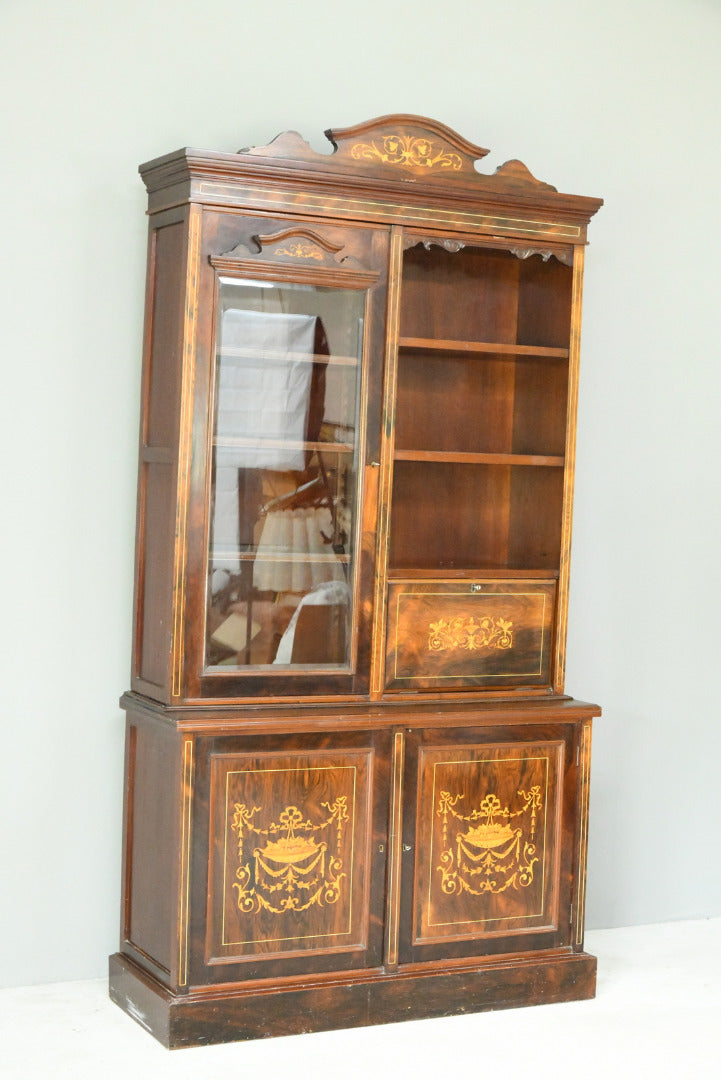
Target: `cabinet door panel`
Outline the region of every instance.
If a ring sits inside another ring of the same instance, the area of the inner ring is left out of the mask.
[[[426,745],[410,748],[409,764],[415,775],[410,786],[416,785],[416,821],[406,820],[404,839],[415,855],[412,872],[409,861],[402,902],[409,935],[400,957],[407,961],[447,954],[458,956],[557,946],[568,937],[569,896],[562,886],[562,857],[564,826],[564,769],[567,756],[564,738],[518,738],[512,742],[506,731],[490,737],[476,731],[453,743],[452,735],[425,736]]]
[[[438,688],[455,691],[465,686],[508,687],[519,685],[546,684],[550,683],[550,642],[556,589],[554,581],[483,581],[470,584],[440,579],[429,582],[413,580],[394,582],[389,587],[388,640],[386,662],[386,686],[390,689],[419,689]]]
[[[220,978],[227,964],[240,964],[240,978],[294,970],[293,958],[301,958],[301,969],[318,970],[373,964],[380,944],[371,928],[371,846],[378,819],[374,820],[375,753],[370,746],[340,750],[280,748],[276,751],[216,752],[209,759],[210,801],[210,858],[205,963],[218,966]],[[385,845],[373,843],[376,854]]]

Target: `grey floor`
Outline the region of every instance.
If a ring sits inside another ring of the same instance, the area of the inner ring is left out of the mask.
[[[344,1080],[363,1077],[372,1080],[472,1080],[593,1078],[675,1080],[721,1079],[721,918],[711,920],[598,931],[587,934],[587,949],[599,957],[598,997],[591,1001],[220,1046],[167,1052],[108,1000],[104,979],[0,991],[0,1078],[135,1080],[174,1078],[229,1080]]]

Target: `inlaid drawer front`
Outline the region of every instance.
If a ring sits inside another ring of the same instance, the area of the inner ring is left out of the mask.
[[[446,688],[450,690],[471,686],[493,686],[544,685],[550,683],[550,644],[556,586],[554,581],[486,581],[466,582],[438,580],[434,581],[396,581],[389,586],[388,624],[386,659],[386,687],[392,689]]]
[[[208,921],[207,962],[226,963],[243,960],[364,948],[367,941],[367,876],[370,817],[371,752],[340,752],[319,750],[311,753],[214,754],[211,769],[211,863]]]
[[[560,817],[559,777],[562,763],[563,742],[421,749],[419,760],[419,814],[417,823],[414,916],[414,944],[436,941],[557,929],[558,868]]]

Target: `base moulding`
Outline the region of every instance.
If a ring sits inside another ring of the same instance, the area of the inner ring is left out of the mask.
[[[122,953],[110,957],[110,999],[169,1049],[448,1016],[492,1010],[594,998],[596,982],[596,958],[586,953],[570,953],[490,962],[471,967],[403,971],[333,980],[303,985],[214,990],[175,995]]]

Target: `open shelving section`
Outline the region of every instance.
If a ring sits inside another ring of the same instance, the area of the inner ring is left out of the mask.
[[[493,570],[558,572],[560,557],[560,524],[564,485],[569,359],[569,317],[573,271],[561,262],[532,255],[523,260],[510,251],[469,245],[447,251],[441,239],[414,243],[411,236],[403,258],[395,402],[389,574],[430,569],[437,572]]]

